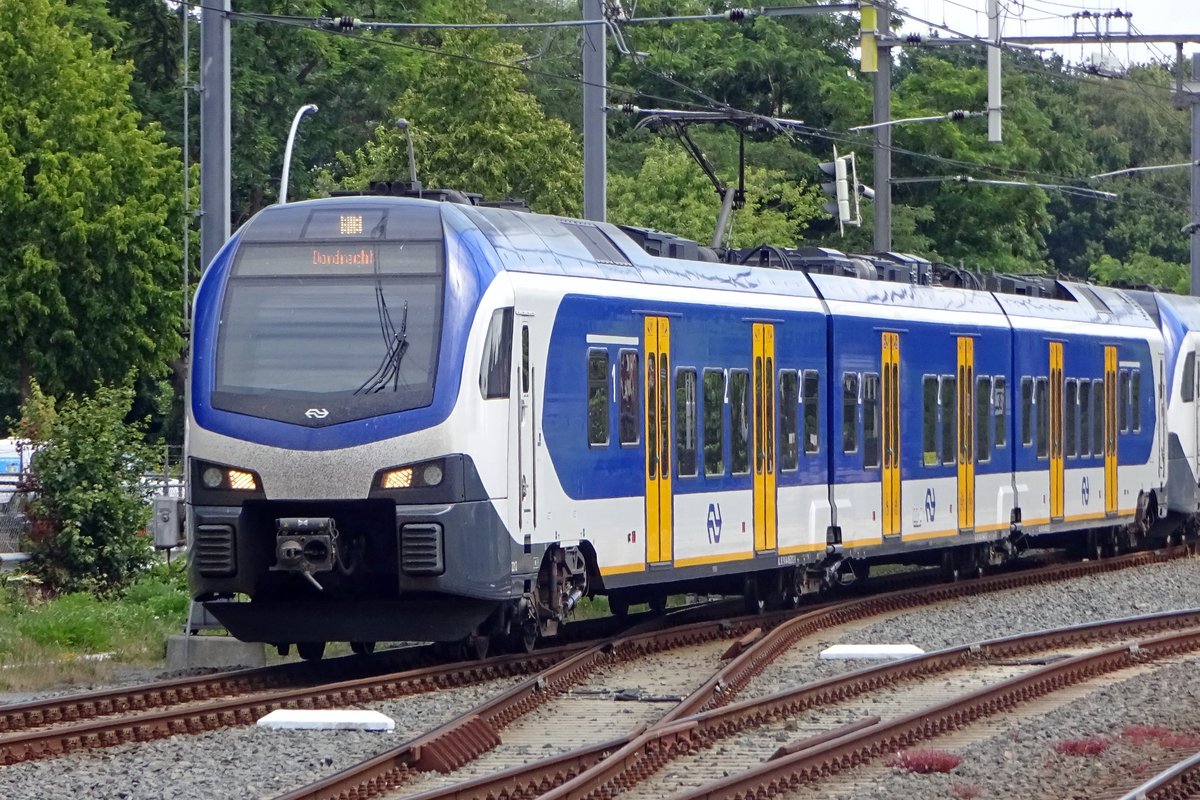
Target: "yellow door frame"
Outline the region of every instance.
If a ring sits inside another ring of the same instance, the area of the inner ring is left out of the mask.
[[[974,339],[968,336],[960,336],[957,340],[957,398],[958,444],[957,461],[958,483],[957,489],[958,517],[959,532],[972,532],[975,526],[975,468]]]
[[[774,325],[770,323],[753,323],[752,337],[753,341],[754,421],[753,430],[754,532],[755,552],[773,551],[777,549],[776,411],[775,392],[775,352]]]
[[[1118,356],[1116,346],[1105,346],[1104,398],[1104,463],[1105,485],[1105,511],[1108,516],[1114,516],[1118,513],[1117,428],[1118,423],[1117,406],[1118,399],[1117,392]]]
[[[673,497],[671,447],[671,413],[670,328],[669,317],[646,316],[644,326],[644,356],[645,438],[646,458],[645,462],[646,492],[645,498],[646,520],[646,564],[669,563],[673,560],[673,522],[672,515]]]
[[[882,535],[887,536],[900,536],[901,530],[900,414],[899,389],[899,334],[894,332],[883,332],[881,341],[882,393],[882,423],[881,428],[882,454],[882,507],[883,524]]]
[[[1052,521],[1063,521],[1065,508],[1064,435],[1064,363],[1062,342],[1049,342],[1050,373],[1049,378],[1049,427],[1050,485],[1050,516]]]

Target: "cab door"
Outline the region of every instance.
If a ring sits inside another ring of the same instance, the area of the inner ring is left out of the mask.
[[[1063,347],[1062,342],[1050,342],[1049,347],[1049,426],[1050,488],[1050,516],[1052,522],[1061,522],[1064,517],[1064,379]]]
[[[753,439],[754,487],[754,532],[756,552],[772,551],[777,548],[776,469],[776,417],[775,390],[774,325],[769,323],[753,323],[753,349],[754,435]]]
[[[1105,486],[1105,510],[1107,516],[1115,516],[1118,511],[1117,437],[1118,417],[1117,413],[1118,391],[1117,381],[1118,361],[1117,347],[1113,346],[1105,346],[1104,398],[1104,464]]]
[[[975,417],[974,341],[972,337],[963,336],[958,338],[957,395],[957,423],[958,445],[957,457],[958,487],[957,497],[958,507],[958,528],[961,533],[973,532],[975,525]]]
[[[519,481],[518,523],[521,530],[532,531],[536,526],[536,443],[537,413],[534,386],[534,368],[531,362],[530,343],[530,327],[533,320],[530,315],[520,317],[520,331],[515,343],[515,360],[518,365],[518,447]]]
[[[882,482],[883,536],[900,536],[901,502],[899,367],[900,363],[899,344],[899,334],[894,332],[883,332],[881,345],[882,355],[882,423],[881,427],[882,449]]]
[[[671,430],[670,351],[670,323],[667,317],[646,316],[644,327],[644,372],[646,471],[646,564],[670,563],[673,558],[673,525],[672,514],[673,498],[671,452]]]

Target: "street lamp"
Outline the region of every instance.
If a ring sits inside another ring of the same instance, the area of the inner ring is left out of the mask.
[[[306,114],[318,112],[318,107],[314,104],[307,104],[298,109],[293,119],[286,145],[281,180],[279,199],[279,204],[286,204],[286,200],[290,168],[290,163],[294,141],[301,120]]]

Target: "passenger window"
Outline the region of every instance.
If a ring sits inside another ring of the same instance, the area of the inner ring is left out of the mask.
[[[779,372],[779,399],[781,444],[780,469],[785,471],[798,469],[799,443],[799,385],[797,372],[784,370]]]
[[[723,475],[725,471],[724,456],[724,430],[725,376],[723,370],[705,370],[703,374],[704,386],[703,408],[704,420],[704,450],[705,474],[709,476]]]
[[[588,443],[593,446],[607,446],[610,441],[610,427],[609,360],[607,349],[590,349],[588,356],[587,378],[588,426]]]
[[[1078,404],[1077,381],[1072,379],[1065,382],[1064,408],[1065,457],[1074,459],[1077,455],[1078,441],[1077,430]]]
[[[526,395],[530,393],[530,337],[528,325],[522,325],[522,366],[521,370],[522,384],[522,393]]]
[[[865,374],[863,378],[862,388],[863,392],[862,412],[863,416],[863,468],[874,468],[879,466],[880,460],[880,420],[879,391],[879,376],[875,374]]]
[[[1119,374],[1119,388],[1118,399],[1119,421],[1120,431],[1124,433],[1129,431],[1129,426],[1130,416],[1129,411],[1130,389],[1130,374],[1128,370],[1121,370]]]
[[[1022,446],[1030,446],[1033,442],[1033,379],[1025,376],[1021,382],[1022,404],[1021,412],[1022,416]]]
[[[1103,455],[1105,451],[1104,438],[1104,382],[1096,379],[1093,383],[1092,396],[1092,422],[1093,426],[1092,443],[1093,453],[1098,456]]]
[[[843,453],[853,453],[857,451],[858,406],[859,402],[859,375],[855,373],[843,373],[843,418],[842,422],[843,434]]]
[[[678,472],[680,477],[694,477],[697,473],[697,375],[695,369],[681,369],[676,372],[676,443]]]
[[[1195,351],[1191,351],[1186,354],[1181,381],[1181,398],[1183,402],[1193,402],[1195,394],[1195,364],[1196,356]]]
[[[976,440],[976,459],[980,462],[989,462],[991,457],[991,442],[992,426],[990,422],[990,417],[992,393],[992,379],[988,377],[977,377],[976,382],[976,392],[975,396],[976,408],[975,418]]]
[[[745,370],[731,370],[729,378],[731,467],[732,474],[748,474],[750,470],[750,436],[751,414],[749,373]]]
[[[640,377],[637,351],[623,349],[619,355],[618,383],[619,395],[618,411],[619,441],[621,445],[636,445],[640,440],[639,411],[639,383]]]
[[[481,393],[484,399],[508,398],[510,394],[511,374],[513,308],[495,309],[491,318],[483,349],[483,355],[480,367],[479,384]]]
[[[946,375],[941,378],[940,386],[939,407],[941,418],[941,454],[942,462],[946,464],[955,463],[957,455],[958,439],[957,420],[957,384],[956,377],[952,375]]]
[[[1079,438],[1078,451],[1080,456],[1087,457],[1091,455],[1091,422],[1092,418],[1091,409],[1091,382],[1087,380],[1079,381],[1078,391],[1079,423]]]
[[[924,375],[923,380],[923,463],[927,466],[934,466],[939,463],[938,454],[938,376]]]
[[[1131,430],[1138,433],[1141,429],[1140,394],[1140,370],[1134,370],[1131,374]]]
[[[1034,404],[1037,412],[1036,454],[1039,459],[1048,457],[1049,410],[1048,395],[1048,377],[1039,377],[1036,381],[1036,392]]]
[[[1005,447],[1007,442],[1007,405],[1006,380],[1003,376],[994,377],[993,400],[995,419],[995,427],[994,444],[997,449]]]
[[[820,414],[819,391],[819,373],[815,370],[805,370],[803,377],[804,438],[804,453],[817,453],[820,449]]]

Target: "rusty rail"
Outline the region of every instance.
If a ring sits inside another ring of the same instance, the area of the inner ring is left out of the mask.
[[[1165,770],[1123,796],[1119,800],[1183,800],[1200,796],[1200,753],[1196,753]]]

